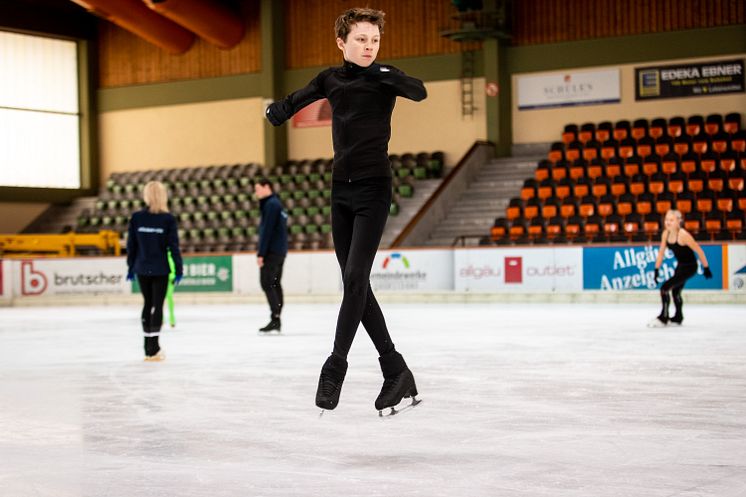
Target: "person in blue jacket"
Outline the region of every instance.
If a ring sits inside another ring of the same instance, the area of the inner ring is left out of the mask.
[[[130,219],[127,243],[127,260],[128,270],[127,281],[132,280],[136,275],[144,300],[141,318],[144,337],[145,361],[162,361],[165,357],[159,346],[159,339],[163,318],[163,307],[169,281],[169,269],[168,251],[170,251],[175,267],[175,284],[179,283],[183,275],[183,265],[179,247],[176,218],[167,211],[168,196],[165,186],[157,181],[151,181],[144,186],[143,195],[146,208],[134,213]]]
[[[259,243],[257,249],[257,263],[260,269],[260,280],[261,286],[267,298],[271,312],[270,322],[265,326],[259,329],[260,334],[264,334],[281,331],[281,322],[280,318],[283,305],[283,293],[281,282],[283,266],[288,250],[287,227],[287,215],[279,198],[273,191],[270,181],[264,177],[254,183],[254,190],[256,197],[260,199],[261,221],[259,232]]]

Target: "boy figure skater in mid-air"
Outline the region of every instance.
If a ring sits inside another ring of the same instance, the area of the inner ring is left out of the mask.
[[[316,100],[327,98],[332,106],[332,129],[334,152],[332,196],[332,233],[336,255],[342,272],[344,293],[337,321],[333,351],[322,367],[316,397],[316,405],[323,409],[334,409],[337,405],[347,369],[347,358],[358,324],[362,323],[378,351],[384,382],[375,404],[380,414],[383,409],[396,406],[402,399],[411,397],[415,404],[417,392],[413,375],[392,342],[381,310],[370,287],[369,278],[373,262],[387,219],[392,196],[392,174],[388,153],[388,143],[391,132],[391,117],[397,96],[419,101],[426,99],[426,91],[422,82],[393,67],[375,63],[384,23],[384,12],[367,8],[353,8],[343,13],[335,22],[336,42],[344,57],[343,66],[326,69],[316,76],[307,86],[272,104],[267,108],[266,117],[274,126],[279,126],[302,108]]]

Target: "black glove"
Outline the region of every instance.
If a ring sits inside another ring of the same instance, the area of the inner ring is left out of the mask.
[[[654,273],[654,281],[657,282],[659,278],[659,269],[657,268],[655,268]]]
[[[704,267],[704,277],[707,279],[711,279],[713,276],[711,271],[709,267]]]
[[[279,102],[274,102],[267,107],[265,114],[269,122],[274,126],[278,126],[284,123],[287,119],[286,113],[284,112],[282,104]]]

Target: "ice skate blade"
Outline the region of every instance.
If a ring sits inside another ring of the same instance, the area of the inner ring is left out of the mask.
[[[657,318],[652,319],[649,323],[648,321],[647,327],[650,328],[665,328],[668,324],[662,321]]]
[[[281,336],[281,330],[278,330],[262,331],[261,330],[257,332],[258,336],[273,336],[271,335],[277,336]]]
[[[388,418],[406,411],[415,407],[423,401],[420,399],[416,399],[416,396],[412,396],[412,400],[411,403],[399,409],[395,407],[386,408],[390,410],[388,414],[384,414],[383,410],[379,410],[379,417],[384,418]]]
[[[145,362],[159,362],[164,361],[166,357],[164,353],[161,352],[163,351],[159,351],[158,353],[152,356],[145,356],[144,361]]]

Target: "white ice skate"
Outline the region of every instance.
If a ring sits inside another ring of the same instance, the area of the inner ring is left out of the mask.
[[[662,328],[667,326],[667,322],[665,322],[658,317],[657,317],[648,322],[647,327],[652,328]]]

